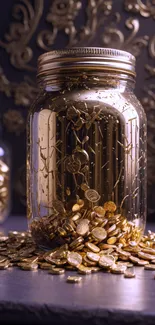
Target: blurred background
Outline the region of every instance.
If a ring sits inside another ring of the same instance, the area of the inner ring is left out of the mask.
[[[4,142],[9,146],[11,151],[12,171],[11,181],[12,205],[12,214],[21,215],[26,213],[26,121],[29,106],[37,94],[36,75],[37,59],[39,55],[47,51],[66,47],[79,46],[88,46],[111,47],[126,50],[135,55],[137,59],[137,75],[136,94],[144,107],[148,118],[148,214],[153,216],[155,212],[155,0],[36,0],[6,0],[1,7],[0,18],[0,120],[2,131],[0,135]]]

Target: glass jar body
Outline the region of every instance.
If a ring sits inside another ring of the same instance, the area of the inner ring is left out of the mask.
[[[0,141],[0,223],[2,223],[6,220],[9,215],[11,207],[11,200],[10,175],[11,161],[10,154],[10,150],[8,146],[2,141]]]
[[[146,213],[146,117],[142,107],[137,99],[129,82],[119,79],[110,78],[102,82],[96,77],[96,82],[92,84],[84,82],[54,91],[52,86],[46,86],[30,111],[28,123],[27,176],[28,217],[33,236],[39,245],[47,247],[52,247],[66,242],[70,243],[77,226],[79,219],[88,219],[90,226],[87,235],[105,219],[116,217],[117,222],[116,242],[139,241],[145,227]],[[97,214],[98,206],[104,215]],[[105,225],[107,232],[109,225]]]

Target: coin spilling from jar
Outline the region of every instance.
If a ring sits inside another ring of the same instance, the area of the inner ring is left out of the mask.
[[[72,212],[68,215],[61,217],[61,223],[57,214],[57,219],[52,219],[44,217],[38,221],[34,220],[31,225],[31,231],[24,232],[10,231],[7,236],[0,232],[0,270],[4,270],[16,266],[25,271],[35,271],[41,269],[53,276],[57,275],[64,276],[66,271],[76,271],[78,275],[67,276],[66,281],[70,283],[78,283],[82,281],[82,275],[89,275],[93,273],[105,271],[114,274],[123,274],[125,278],[134,278],[136,275],[133,267],[144,267],[145,270],[155,271],[155,233],[148,231],[147,235],[142,235],[141,229],[137,227],[120,214],[115,214],[116,210],[116,206],[114,202],[107,202],[102,206],[94,206],[93,208],[85,207],[85,203],[78,199],[76,205],[80,205],[78,210],[73,207]],[[45,237],[49,233],[48,242],[58,243],[60,245],[46,251],[40,248],[37,243],[45,245]],[[60,210],[65,212],[60,206]],[[93,196],[96,197],[95,191]]]

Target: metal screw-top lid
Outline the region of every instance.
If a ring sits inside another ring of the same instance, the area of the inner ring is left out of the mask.
[[[39,56],[38,61],[38,77],[41,78],[50,74],[55,74],[59,71],[74,70],[95,70],[104,70],[113,71],[121,73],[126,73],[135,76],[135,57],[131,54],[125,51],[114,49],[109,48],[83,47],[76,47],[67,49],[48,52]]]

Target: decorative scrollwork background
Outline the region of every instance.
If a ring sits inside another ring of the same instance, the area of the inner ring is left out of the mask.
[[[35,79],[37,58],[42,52],[65,47],[91,45],[97,46],[112,47],[126,50],[134,54],[137,59],[137,79],[136,94],[144,106],[148,120],[148,211],[154,213],[155,209],[155,105],[155,31],[155,0],[52,0],[12,0],[3,4],[1,11],[0,30],[0,86],[1,108],[1,121],[3,126],[4,138],[12,144],[13,175],[15,175],[14,183],[13,204],[13,213],[20,213],[25,210],[19,202],[25,202],[25,131],[27,111],[30,104],[37,93],[37,89]],[[16,155],[17,149],[17,143],[21,148],[21,155]],[[7,16],[7,20],[2,18]]]

